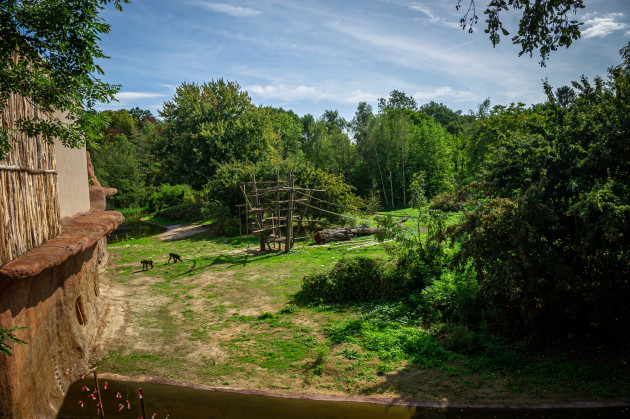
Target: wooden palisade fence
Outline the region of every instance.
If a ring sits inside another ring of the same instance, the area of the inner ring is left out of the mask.
[[[16,130],[16,120],[27,118],[35,119],[47,117],[26,99],[13,93],[2,111],[0,121],[1,129],[6,132],[11,132],[18,140],[12,143],[13,149],[7,153],[5,161],[0,161],[0,267],[22,254],[59,234],[61,227],[57,183],[57,176],[54,151],[54,145],[42,140],[39,136],[32,138]]]

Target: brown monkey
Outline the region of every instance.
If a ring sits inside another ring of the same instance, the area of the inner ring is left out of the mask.
[[[153,268],[153,261],[149,259],[145,260],[143,260],[141,261],[142,265],[142,270],[148,269],[148,266],[150,266],[152,270]]]
[[[173,258],[173,262],[176,263],[178,262],[176,261],[182,262],[180,255],[173,253],[169,253],[169,259],[167,263],[169,263]]]

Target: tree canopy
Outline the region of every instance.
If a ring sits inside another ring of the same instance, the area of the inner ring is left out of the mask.
[[[31,136],[40,135],[49,142],[56,138],[68,146],[76,146],[100,137],[106,124],[105,116],[92,110],[95,103],[112,101],[119,87],[102,81],[96,75],[103,75],[102,69],[95,60],[107,57],[98,44],[100,34],[109,32],[110,27],[99,15],[106,4],[113,3],[116,9],[122,10],[122,4],[130,0],[79,0],[71,2],[60,0],[3,0],[0,4],[0,104],[0,109],[5,107],[11,94],[18,94],[26,98],[43,114],[49,114],[54,110],[59,111],[65,116],[67,122],[58,117],[27,119],[18,120],[16,128]],[[3,160],[15,137],[13,132],[2,130],[0,134],[0,160]]]

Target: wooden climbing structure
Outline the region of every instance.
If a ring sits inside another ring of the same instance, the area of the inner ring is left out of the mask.
[[[258,236],[261,251],[272,250],[272,245],[277,250],[281,250],[284,242],[284,250],[287,254],[292,247],[297,236],[305,223],[322,222],[319,220],[305,219],[306,211],[310,203],[312,194],[316,192],[325,192],[324,190],[301,188],[294,185],[293,175],[289,174],[286,181],[281,181],[278,174],[275,181],[257,182],[254,174],[250,182],[243,182],[241,188],[245,203],[242,207],[246,209],[245,214],[246,235],[253,234]],[[253,231],[248,229],[253,225]]]

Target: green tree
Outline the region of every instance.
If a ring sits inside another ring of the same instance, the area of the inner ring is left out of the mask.
[[[571,106],[575,100],[576,96],[575,90],[568,86],[563,86],[556,89],[555,94],[555,98],[558,105],[562,107],[567,108]]]
[[[102,68],[94,61],[107,57],[98,44],[100,34],[109,32],[110,28],[99,15],[105,5],[112,2],[118,10],[129,0],[84,0],[71,2],[60,0],[5,0],[0,3],[0,94],[0,108],[6,107],[10,94],[18,94],[27,98],[44,116],[51,109],[59,111],[67,118],[67,122],[58,117],[26,119],[17,120],[17,129],[31,136],[41,135],[44,140],[51,141],[56,137],[67,146],[78,146],[100,138],[106,123],[105,115],[97,113],[92,107],[98,102],[110,102],[120,86],[105,83],[96,76],[103,75]],[[11,142],[16,141],[15,132],[2,130],[0,134],[0,160],[4,159],[6,152],[11,149]]]
[[[326,110],[318,120],[314,121],[309,114],[302,120],[305,125],[305,139],[304,148],[306,157],[315,167],[329,171],[335,174],[342,175],[346,181],[349,180],[352,170],[356,162],[356,147],[351,141],[346,130],[348,126],[347,122],[339,115],[338,111]]]
[[[220,165],[230,161],[247,161],[256,162],[265,158],[270,152],[274,138],[268,113],[252,104],[247,92],[242,91],[237,83],[221,79],[200,85],[193,83],[184,83],[177,87],[173,100],[165,102],[160,114],[164,119],[164,136],[156,146],[157,153],[160,157],[164,183],[184,183],[198,190],[213,176]]]
[[[123,132],[106,138],[97,146],[88,147],[94,167],[96,176],[105,187],[113,187],[118,189],[118,193],[108,199],[108,204],[113,208],[119,209],[139,206],[144,204],[149,194],[145,189],[145,182],[144,169],[137,157],[137,151],[136,147]]]
[[[483,191],[486,197],[475,211],[469,213],[454,235],[462,240],[455,262],[462,268],[471,263],[476,271],[485,310],[485,321],[493,328],[508,334],[549,335],[562,333],[629,342],[630,290],[627,285],[630,268],[630,243],[627,239],[630,223],[630,75],[630,44],[621,51],[623,63],[609,70],[608,79],[595,78],[593,84],[584,77],[574,84],[578,94],[571,108],[557,107],[551,86],[545,85],[550,105],[535,108],[535,112],[523,110],[498,118],[510,128],[496,130],[504,137],[493,150],[485,165]]]

